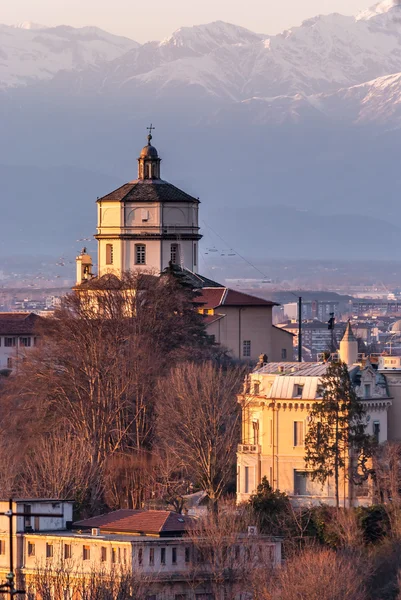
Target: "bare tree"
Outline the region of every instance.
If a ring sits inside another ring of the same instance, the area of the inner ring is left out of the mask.
[[[199,364],[191,363],[182,364],[173,369],[168,377],[159,385],[158,404],[158,433],[160,442],[185,464],[187,471],[193,482],[208,494],[211,504],[215,506],[233,475],[237,445],[239,438],[239,412],[236,397],[244,376],[244,371],[240,368],[230,368],[226,370],[216,367],[211,361]]]
[[[24,477],[19,490],[29,497],[33,495],[44,498],[72,498],[77,497],[77,490],[82,494],[89,486],[95,484],[92,480],[94,474],[90,470],[90,458],[88,454],[88,449],[84,442],[79,438],[65,430],[55,430],[36,440],[35,449],[23,456],[22,466]]]
[[[366,596],[365,584],[367,577],[363,567],[355,558],[351,561],[348,556],[331,550],[314,547],[305,550],[292,558],[276,573],[276,577],[271,581],[269,586],[264,585],[260,586],[261,593],[255,592],[255,600],[352,600],[365,600]]]
[[[141,506],[146,492],[137,488],[147,479],[143,470],[136,468],[134,480],[121,464],[143,464],[152,451],[155,431],[155,392],[157,381],[170,367],[188,356],[210,356],[210,348],[202,316],[194,309],[191,290],[182,288],[173,276],[155,277],[150,274],[126,273],[120,279],[111,275],[89,283],[77,292],[69,295],[53,317],[43,321],[40,346],[28,353],[19,367],[17,375],[2,385],[2,413],[10,418],[2,426],[13,433],[19,453],[31,456],[30,473],[36,473],[41,481],[34,485],[43,489],[44,465],[40,471],[34,454],[39,439],[38,453],[46,453],[54,430],[68,432],[65,441],[82,448],[82,459],[91,475],[89,489],[89,504],[92,511],[103,505],[106,488],[110,498],[124,478],[124,485],[133,485],[134,489],[125,491],[125,505]],[[113,455],[119,467],[113,471],[110,467]]]
[[[275,542],[269,538],[256,534],[248,535],[248,527],[255,524],[252,518],[252,513],[247,510],[238,510],[233,503],[225,502],[220,511],[218,516],[211,511],[204,517],[194,522],[188,533],[191,544],[191,568],[189,574],[189,581],[196,594],[200,585],[206,586],[216,599],[223,600],[231,600],[235,598],[248,598],[253,590],[255,573],[262,569],[266,579],[270,576],[275,566]]]

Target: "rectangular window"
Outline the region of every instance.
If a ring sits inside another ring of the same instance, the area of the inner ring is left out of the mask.
[[[154,548],[150,548],[149,551],[149,565],[152,566],[154,565]]]
[[[28,542],[27,549],[28,558],[29,557],[34,557],[35,555],[35,544],[31,542]]]
[[[259,444],[259,422],[260,421],[256,420],[252,422],[253,432],[253,444],[255,445]]]
[[[29,337],[20,337],[19,339],[19,343],[20,347],[30,347],[31,345],[31,338]]]
[[[249,493],[249,482],[250,484],[249,477],[249,472],[250,468],[249,466],[245,466],[245,493]]]
[[[106,562],[107,560],[107,547],[101,547],[101,562]]]
[[[377,442],[381,441],[380,440],[380,422],[378,421],[374,421],[373,424],[373,435]]]
[[[304,423],[301,421],[294,421],[294,447],[303,446],[304,444]]]
[[[24,518],[24,528],[30,528],[31,526],[31,505],[29,504],[24,504],[23,508]]]
[[[244,340],[243,343],[243,357],[247,358],[250,357],[251,357],[251,341],[249,340]]]
[[[160,561],[162,565],[165,565],[166,563],[166,548],[161,548],[161,556]]]
[[[0,540],[0,555],[5,555],[6,551],[6,545],[5,540]]]
[[[370,398],[371,396],[371,385],[369,384],[365,384],[364,387],[364,398]]]
[[[71,544],[64,544],[64,559],[71,559],[72,557],[72,549]]]
[[[304,386],[301,384],[296,384],[294,387],[294,397],[297,398],[302,398]]]
[[[138,553],[138,563],[141,567],[143,563],[143,549],[141,548],[139,548]]]
[[[177,562],[177,549],[178,548],[174,547],[172,549],[172,564],[176,564]]]
[[[83,548],[83,554],[82,554],[84,562],[86,560],[90,560],[90,546],[84,545]]]
[[[255,382],[254,385],[254,395],[258,396],[260,392],[260,384],[259,382]]]
[[[171,244],[170,261],[171,259],[172,264],[179,264],[180,260],[180,255],[179,257],[180,252],[179,251],[179,245],[177,244]]]
[[[127,550],[125,547],[123,550],[123,562],[125,566],[127,562]]]
[[[281,358],[283,361],[287,360],[287,349],[283,348],[281,351]]]
[[[294,470],[294,494],[303,496],[311,494],[310,485],[310,478],[309,473],[301,471]]]
[[[324,387],[321,385],[317,385],[316,397],[318,398],[322,398],[324,393]]]
[[[112,548],[111,553],[111,561],[114,565],[117,561],[117,553],[116,548]]]
[[[190,549],[189,547],[185,547],[185,563],[189,563],[190,561]]]
[[[108,265],[112,265],[114,262],[114,253],[113,244],[106,244],[106,264]]]
[[[194,266],[197,266],[197,245],[198,244],[194,243],[193,248],[193,262]]]
[[[142,244],[139,244],[135,245],[135,264],[139,265],[143,265],[146,264],[146,245]]]
[[[15,347],[16,345],[16,338],[10,337],[5,337],[4,340],[4,346],[7,347]]]
[[[46,558],[48,559],[53,558],[53,544],[49,543],[46,543]]]

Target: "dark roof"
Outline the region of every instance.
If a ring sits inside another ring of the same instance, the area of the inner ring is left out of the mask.
[[[0,335],[29,335],[34,334],[39,322],[43,320],[41,317],[33,313],[0,313]]]
[[[221,319],[225,318],[225,315],[219,314],[215,314],[213,315],[205,315],[204,318],[204,323],[207,325],[209,325],[220,320]]]
[[[324,329],[328,330],[328,324],[320,321],[311,321],[307,322],[302,322],[302,330],[309,329]],[[298,330],[299,326],[297,322],[292,323],[284,324],[278,329],[283,329]],[[340,323],[335,323],[335,330],[344,330],[345,326],[345,323],[338,322]]]
[[[295,334],[281,327],[276,327],[278,326],[273,325],[273,329],[274,329],[284,332],[284,333],[292,336],[295,337]]]
[[[194,273],[184,268],[183,271],[185,271],[189,280],[190,278],[193,284],[193,287],[197,289],[206,287],[219,288],[225,287],[220,283],[217,282],[197,273]]]
[[[74,528],[99,528],[104,532],[145,534],[160,535],[183,535],[192,521],[189,517],[170,511],[146,510],[136,510],[122,509],[110,513],[87,519],[74,523]]]
[[[234,290],[224,287],[217,288],[213,287],[211,288],[205,287],[200,290],[200,294],[196,302],[203,305],[201,306],[206,309],[217,308],[221,306],[243,306],[266,307],[276,306],[276,303]]]
[[[171,184],[163,180],[136,180],[132,182],[124,184],[124,185],[103,197],[98,199],[98,201],[133,202],[159,202],[163,203],[168,202],[194,202],[199,203],[199,200],[193,197]]]

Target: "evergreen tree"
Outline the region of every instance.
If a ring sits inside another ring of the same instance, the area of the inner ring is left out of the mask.
[[[355,483],[360,484],[368,477],[371,472],[367,467],[367,459],[371,456],[372,444],[370,436],[365,433],[365,410],[358,398],[350,378],[347,365],[342,362],[334,362],[329,365],[326,373],[321,379],[323,390],[322,400],[315,402],[310,414],[310,422],[308,432],[305,438],[305,447],[306,451],[305,460],[308,468],[312,469],[311,478],[324,484],[329,477],[334,477],[336,506],[339,507],[339,478],[341,470],[345,476],[351,477]],[[363,473],[359,473],[362,467]]]
[[[288,513],[289,501],[288,497],[285,493],[273,489],[264,475],[260,484],[258,485],[256,493],[251,496],[249,500],[249,504],[258,520],[259,525],[262,533],[280,535],[282,522]]]

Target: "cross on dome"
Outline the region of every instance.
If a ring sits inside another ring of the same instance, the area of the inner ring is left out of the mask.
[[[148,143],[142,150],[138,162],[138,180],[160,180],[160,164],[161,160],[158,155],[157,149],[152,144],[152,132],[155,128],[152,123],[146,128],[149,132],[147,137]]]
[[[149,131],[148,138],[148,145],[151,145],[151,141],[153,137],[152,134],[152,130],[155,130],[155,128],[152,123],[151,123],[149,127],[145,128]]]

